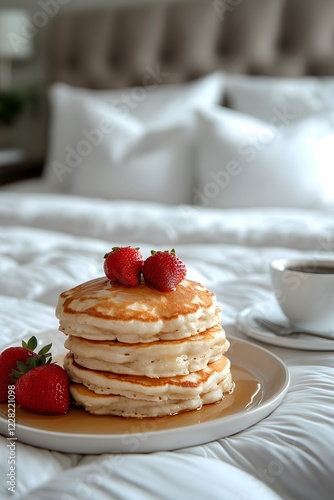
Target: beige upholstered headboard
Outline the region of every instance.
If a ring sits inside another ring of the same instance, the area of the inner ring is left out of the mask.
[[[142,85],[149,68],[163,72],[163,83],[187,81],[217,69],[235,73],[283,76],[334,75],[334,0],[192,0],[187,2],[157,2],[134,7],[114,7],[77,12],[65,12],[56,16],[51,34],[50,81],[61,81],[78,86],[103,89]]]

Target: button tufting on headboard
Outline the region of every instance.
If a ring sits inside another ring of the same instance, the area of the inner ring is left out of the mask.
[[[64,12],[55,17],[51,32],[50,81],[62,81],[74,85],[95,88],[117,88],[143,84],[150,78],[151,83],[155,78],[158,83],[183,82],[217,69],[223,69],[229,72],[286,76],[302,76],[306,74],[334,75],[334,0],[195,0],[184,3],[177,2],[130,7],[114,7],[84,11]]]

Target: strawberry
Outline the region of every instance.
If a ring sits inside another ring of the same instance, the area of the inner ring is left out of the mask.
[[[126,247],[113,247],[111,252],[107,253],[104,257],[105,258],[104,265],[104,271],[106,275],[111,281],[115,281],[128,286],[134,286],[139,285],[143,264],[143,258],[138,248]]]
[[[22,340],[22,347],[9,347],[2,352],[0,356],[0,402],[7,402],[8,398],[8,386],[13,384],[11,376],[13,370],[17,369],[17,363],[20,362],[25,363],[30,358],[36,358],[41,355],[45,355],[48,357],[47,351],[44,347],[38,354],[33,351],[37,346],[37,339],[33,335],[27,343]],[[51,348],[51,345],[46,347]]]
[[[145,282],[160,291],[166,292],[175,290],[176,286],[186,277],[186,267],[182,260],[175,254],[175,250],[173,249],[170,251],[160,251],[156,252],[152,250],[151,252],[151,256],[146,259],[143,266],[143,275]]]
[[[28,371],[21,376],[18,380],[15,387],[16,401],[22,408],[28,411],[41,414],[55,414],[57,415],[64,414],[69,410],[70,402],[69,377],[64,369],[59,365],[52,363],[39,366]]]

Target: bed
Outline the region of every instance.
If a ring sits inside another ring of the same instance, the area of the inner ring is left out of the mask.
[[[0,296],[1,349],[34,334],[41,340],[52,337],[55,348],[61,351],[62,341],[54,311],[60,292],[102,274],[102,257],[114,244],[139,246],[146,256],[152,250],[175,248],[187,266],[187,278],[201,282],[216,294],[223,326],[231,343],[230,358],[243,362],[261,381],[260,395],[234,416],[239,426],[222,416],[215,426],[194,420],[190,425],[160,434],[154,422],[142,422],[139,432],[128,432],[116,443],[107,436],[100,448],[73,433],[60,433],[49,447],[51,432],[32,434],[17,423],[18,440],[11,451],[3,410],[1,414],[1,498],[11,497],[8,480],[13,480],[16,498],[172,499],[181,497],[199,499],[331,499],[334,487],[333,476],[333,341],[305,338],[281,340],[255,329],[249,317],[257,309],[279,315],[269,273],[270,261],[283,257],[334,257],[334,181],[329,159],[333,155],[334,122],[331,2],[309,2],[301,14],[299,1],[252,1],[236,2],[199,2],[103,11],[62,13],[55,17],[55,33],[62,33],[52,57],[49,94],[51,124],[43,177],[3,187],[0,194]],[[110,34],[117,39],[118,52],[99,58]],[[80,32],[95,29],[94,44],[77,45]],[[236,43],[235,28],[245,27]],[[300,25],[298,32],[292,27],[297,15]],[[12,458],[16,469],[9,469]]]

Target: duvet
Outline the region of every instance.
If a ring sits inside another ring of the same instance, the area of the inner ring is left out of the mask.
[[[0,452],[1,498],[14,497],[42,499],[173,499],[178,498],[207,499],[331,499],[333,494],[334,430],[333,422],[334,408],[333,386],[334,376],[334,356],[330,348],[309,350],[272,345],[248,337],[237,328],[238,314],[246,308],[274,298],[269,277],[269,262],[276,257],[334,255],[334,212],[290,209],[253,209],[225,210],[119,201],[113,202],[62,195],[1,192],[0,200],[0,348],[28,336],[58,329],[54,311],[59,293],[68,288],[102,274],[102,255],[116,244],[138,245],[147,256],[151,249],[175,249],[187,265],[189,278],[203,283],[215,293],[222,310],[222,322],[228,337],[235,337],[263,347],[283,360],[290,372],[290,386],[279,406],[266,417],[255,424],[227,437],[197,445],[148,453],[120,453],[116,451],[100,454],[63,453],[20,442],[15,443],[15,467],[13,492],[9,486],[11,453],[8,436],[2,434]]]

